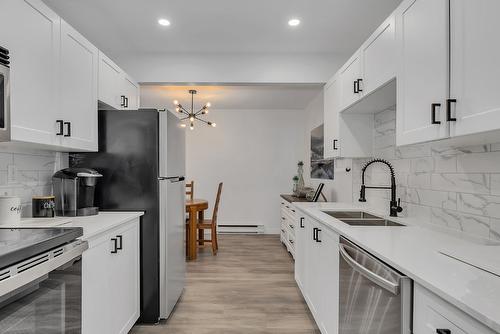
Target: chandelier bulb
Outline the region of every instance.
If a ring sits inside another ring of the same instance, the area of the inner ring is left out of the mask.
[[[179,104],[178,100],[174,100],[173,103],[175,105],[179,105]]]
[[[194,125],[192,122],[190,125],[190,130],[193,130],[194,129]]]
[[[186,124],[182,123],[181,122],[180,127],[185,128],[186,126]]]
[[[193,122],[195,118],[193,117],[195,116],[192,116],[188,119],[192,122]]]
[[[216,123],[212,123],[211,125],[212,127],[216,127]]]
[[[205,108],[207,108],[211,107],[211,103],[209,102],[207,102],[205,106],[207,107]]]

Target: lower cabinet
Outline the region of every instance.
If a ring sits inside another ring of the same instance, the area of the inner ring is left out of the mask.
[[[339,254],[338,250],[339,236],[335,233],[327,228],[322,224],[306,216],[300,216],[298,219],[298,228],[296,232],[296,253],[295,270],[296,280],[322,334],[336,334],[338,330],[339,279]]]
[[[465,334],[494,334],[494,331],[486,327],[471,317],[423,287],[415,283],[414,298],[414,334],[434,334],[438,333]]]
[[[139,317],[140,311],[139,296],[140,292],[139,249],[139,219],[137,218],[111,231],[105,233],[89,241],[89,249],[83,253],[82,260],[82,330],[83,334],[106,333],[113,334],[128,333]]]

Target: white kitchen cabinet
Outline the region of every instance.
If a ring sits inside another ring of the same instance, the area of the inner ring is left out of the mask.
[[[89,249],[82,254],[82,333],[128,333],[139,317],[140,311],[139,295],[140,291],[139,244],[139,217],[115,229],[89,240]]]
[[[125,101],[125,105],[123,109],[130,110],[137,110],[139,107],[139,85],[131,78],[127,75],[124,75],[122,83],[123,83],[123,89],[126,100]]]
[[[452,103],[450,112],[455,121],[450,122],[450,132],[452,136],[466,135],[500,129],[500,99],[498,79],[500,75],[500,43],[498,43],[498,31],[500,31],[500,23],[498,19],[498,13],[500,13],[500,1],[494,0],[477,0],[473,1],[461,0],[451,0],[450,5],[451,29],[451,46],[450,50],[451,60],[451,99],[456,99],[456,103]]]
[[[295,264],[294,271],[295,279],[297,283],[303,294],[305,293],[305,287],[306,265],[306,236],[308,229],[305,218],[301,215],[297,215],[297,228],[295,234],[295,239],[296,243],[295,248]]]
[[[339,113],[341,106],[341,82],[339,76],[334,76],[324,87],[324,159],[339,157],[340,155],[339,125]]]
[[[105,103],[113,109],[121,109],[124,105],[124,97],[123,92],[120,91],[122,76],[122,71],[114,62],[101,52],[99,52],[99,78],[98,82],[99,92],[98,96],[100,101]]]
[[[345,109],[360,99],[363,95],[363,88],[364,86],[362,76],[362,67],[361,52],[357,51],[349,60],[340,71],[341,85],[341,109]]]
[[[448,28],[446,22],[448,22],[448,0],[406,0],[399,8],[396,15],[397,41],[399,47],[398,60],[397,93],[398,97],[397,116],[397,145],[404,145],[440,139],[448,137],[449,131],[445,116],[445,104],[448,94]],[[435,122],[432,121],[432,113],[435,113]]]
[[[56,135],[56,129],[58,86],[60,35],[60,18],[40,0],[3,0],[0,12],[0,44],[10,50],[11,62],[10,82],[11,88],[11,118],[10,122],[11,128],[10,137],[1,140],[29,142],[45,145],[55,145],[59,140]]]
[[[99,51],[99,100],[105,104],[104,108],[123,110],[135,110],[139,108],[139,85],[117,65],[103,53]]]
[[[396,55],[397,51],[396,47],[395,24],[395,16],[391,15],[372,35],[363,45],[361,50],[363,65],[362,87],[364,96],[375,91],[396,77]]]
[[[452,305],[418,284],[415,284],[414,291],[414,317],[413,321],[415,334],[433,334],[440,333],[438,330],[440,329],[442,333],[461,334],[494,334],[495,332],[480,323]]]
[[[296,279],[301,286],[301,291],[318,326],[323,334],[336,334],[338,330],[339,277],[339,254],[338,250],[339,236],[335,233],[327,228],[322,224],[307,216],[302,216],[304,228],[297,232],[296,259]]]
[[[76,149],[97,151],[98,138],[97,129],[97,98],[98,88],[97,84],[98,66],[98,49],[64,21],[61,21],[60,75],[60,98],[59,119],[63,121],[61,141],[61,146]]]

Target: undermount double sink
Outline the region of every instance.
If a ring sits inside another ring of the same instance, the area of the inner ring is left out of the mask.
[[[326,214],[330,216],[338,219],[348,225],[353,226],[365,226],[369,227],[380,226],[396,226],[401,227],[405,225],[377,216],[361,211],[322,211]]]

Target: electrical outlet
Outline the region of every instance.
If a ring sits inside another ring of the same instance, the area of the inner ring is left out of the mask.
[[[17,169],[15,165],[8,165],[7,168],[7,183],[9,184],[13,184],[17,183]]]

